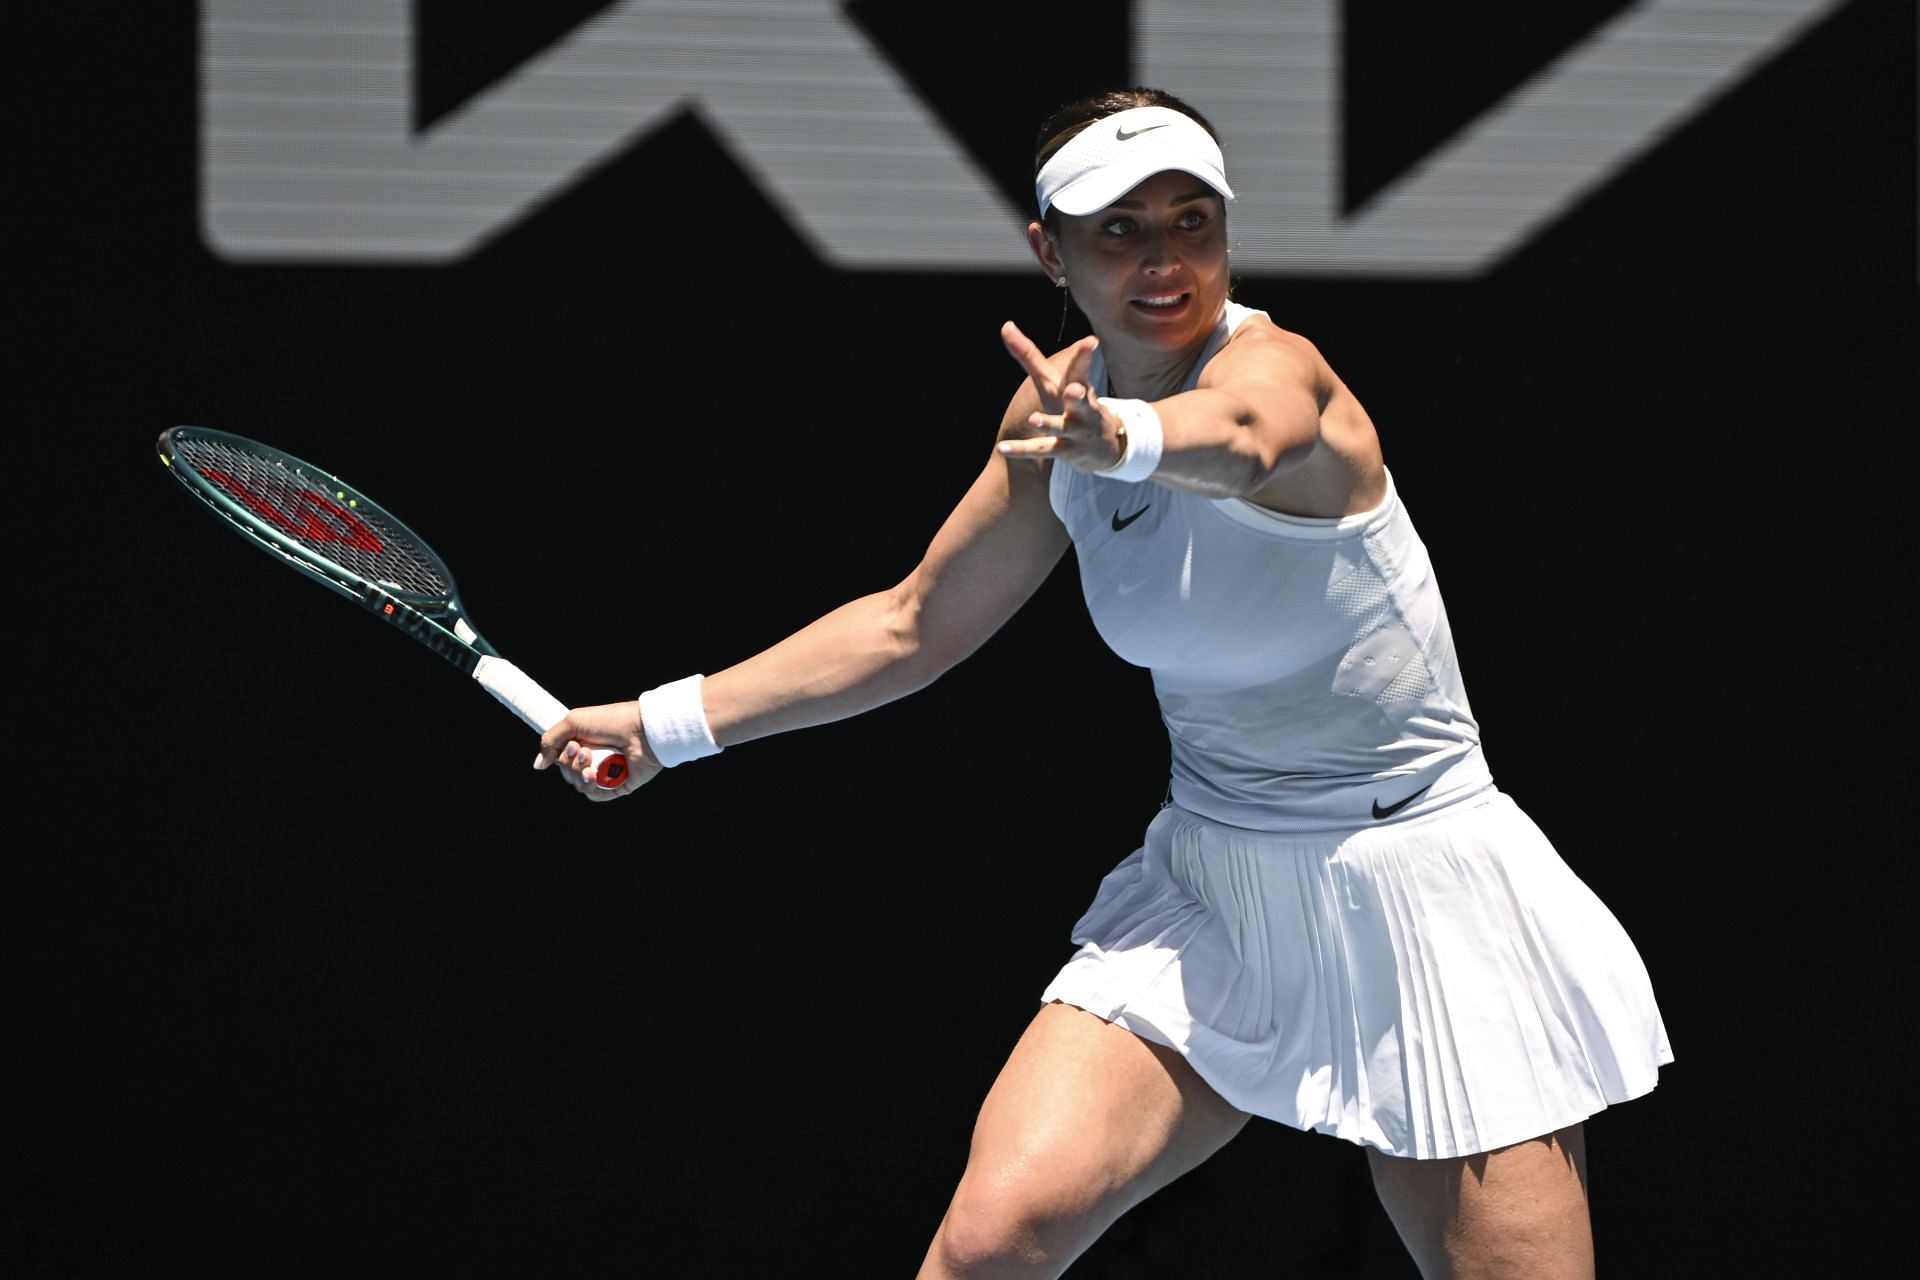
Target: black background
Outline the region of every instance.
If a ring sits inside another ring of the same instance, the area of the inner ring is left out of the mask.
[[[1016,375],[995,334],[1004,319],[1051,339],[1060,297],[1040,275],[845,273],[822,266],[691,116],[663,128],[473,258],[447,269],[230,265],[197,231],[196,22],[176,6],[140,7],[68,37],[51,165],[25,171],[23,203],[52,226],[27,248],[25,475],[33,526],[62,566],[53,593],[16,599],[27,710],[11,863],[23,880],[16,1040],[31,1074],[14,1107],[29,1269],[58,1275],[911,1274],[962,1165],[973,1111],[1068,946],[1066,930],[1158,802],[1167,759],[1147,677],[1099,647],[1068,565],[974,658],[915,699],[678,770],[630,801],[596,807],[528,768],[534,739],[449,667],[234,540],[178,492],[152,457],[154,435],[180,421],[252,434],[331,468],[398,510],[452,560],[480,628],[565,700],[599,702],[740,659],[843,600],[896,582],[979,468]],[[1877,1271],[1893,1200],[1874,1170],[1911,1115],[1905,741],[1908,438],[1920,416],[1913,6],[1858,0],[1821,25],[1495,270],[1473,281],[1243,277],[1236,296],[1315,340],[1369,408],[1440,573],[1493,770],[1633,933],[1653,975],[1677,1054],[1658,1091],[1588,1124],[1601,1273],[1622,1276]],[[1119,1223],[1073,1275],[1410,1276],[1351,1147],[1258,1122],[1220,1156]],[[1354,204],[1619,5],[1475,4],[1424,17],[1349,4],[1347,163]],[[993,2],[936,26],[921,5],[866,3],[853,11],[1016,198],[1036,121],[1062,98],[1131,77],[1122,8],[1078,2],[1032,10]],[[435,120],[597,7],[436,3],[421,5],[421,121]]]

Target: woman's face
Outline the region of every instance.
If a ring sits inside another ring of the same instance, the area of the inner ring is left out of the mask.
[[[1064,273],[1075,301],[1104,343],[1127,339],[1155,350],[1172,351],[1204,342],[1213,329],[1230,284],[1223,199],[1202,181],[1182,171],[1168,170],[1143,181],[1106,208],[1086,216],[1058,215],[1057,235],[1037,237],[1033,249],[1053,275]]]

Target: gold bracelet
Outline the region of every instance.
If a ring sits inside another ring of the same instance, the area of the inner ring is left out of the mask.
[[[1100,475],[1116,470],[1125,463],[1127,455],[1128,439],[1126,421],[1120,418],[1114,437],[1114,441],[1117,451],[1116,459],[1107,467],[1100,470]]]

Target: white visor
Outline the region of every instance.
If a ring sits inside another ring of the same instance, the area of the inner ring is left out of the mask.
[[[1203,127],[1186,114],[1159,105],[1129,109],[1097,120],[1070,139],[1042,168],[1034,186],[1041,217],[1053,207],[1074,216],[1090,214],[1109,205],[1144,180],[1162,171],[1179,170],[1199,178],[1225,199],[1234,199],[1224,173],[1224,159],[1219,145]]]

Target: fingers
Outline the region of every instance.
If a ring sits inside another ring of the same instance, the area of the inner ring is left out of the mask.
[[[593,748],[578,741],[587,735],[582,725],[576,725],[570,713],[541,734],[539,749],[533,761],[533,768],[542,771],[552,769],[577,789],[610,796],[614,793],[598,786],[592,761]]]
[[[1043,401],[1051,406],[1057,404],[1064,385],[1073,382],[1085,383],[1099,340],[1091,335],[1084,337],[1067,349],[1067,359],[1064,371],[1056,371],[1051,360],[1010,320],[1002,326],[1001,337],[1009,353],[1033,382]]]
[[[553,772],[590,800],[601,801],[627,796],[661,772],[661,766],[650,757],[642,739],[637,701],[571,708],[539,737],[539,750],[532,764],[536,770]],[[627,758],[627,774],[616,788],[601,787],[594,754],[603,749],[622,751]]]
[[[1004,456],[1016,458],[1045,458],[1053,456],[1059,452],[1064,442],[1058,438],[1048,437],[1037,437],[1024,439],[1001,441],[997,446],[998,452]]]
[[[1098,431],[1100,422],[1092,388],[1083,381],[1076,380],[1068,383],[1061,389],[1064,412],[1061,416],[1068,420],[1077,428]]]
[[[1070,383],[1077,382],[1085,384],[1088,380],[1094,354],[1098,345],[1098,339],[1089,335],[1075,343],[1069,350],[1068,362],[1062,377],[1064,381]]]
[[[564,721],[543,735],[541,750],[533,762],[536,769],[550,769],[589,800],[599,802],[623,797],[637,790],[662,772],[662,767],[643,752],[637,753],[629,748],[627,774],[617,787],[609,788],[600,785],[595,760],[597,748],[589,742],[577,740],[554,741],[567,730]],[[590,736],[581,728],[576,728],[582,739]]]
[[[1013,358],[1031,373],[1035,368],[1045,366],[1045,357],[1036,344],[1024,334],[1014,322],[1005,322],[1000,331],[1003,343]]]
[[[1033,382],[1043,398],[1053,395],[1054,373],[1043,352],[1010,320],[1000,329],[1003,343],[1011,356]]]
[[[1107,438],[1108,425],[1103,411],[1090,389],[1082,383],[1073,383],[1063,389],[1064,411],[1059,413],[1035,412],[1027,420],[1027,427],[1036,435],[1001,441],[997,447],[1000,454],[1007,457],[1033,460],[1058,459],[1079,470],[1100,470],[1112,464],[1115,450]]]
[[[541,735],[539,749],[533,767],[539,770],[547,769],[554,764],[567,744],[578,734],[569,717],[563,719],[551,726]]]
[[[1100,410],[1090,388],[1082,383],[1069,383],[1062,392],[1063,411],[1055,413],[1037,412],[1029,416],[1028,425],[1033,429],[1051,434],[1082,438],[1103,436],[1104,426]]]
[[[589,753],[587,749],[565,737],[554,742],[555,735],[564,731],[564,721],[542,736],[540,749],[532,762],[535,770],[553,770],[564,779],[577,786],[583,777]]]
[[[593,759],[594,749],[578,742],[563,743],[550,763],[561,777],[578,791],[590,799],[609,799],[625,794],[633,788],[623,783],[620,787],[612,789],[604,788],[598,784]],[[544,745],[541,755],[536,758],[536,768],[546,767],[547,754]]]
[[[551,725],[540,735],[540,750],[551,761],[570,742],[582,736],[582,727],[575,719],[576,712],[569,710],[562,718]]]
[[[1038,436],[1002,441],[998,447],[1001,455],[1017,457],[1048,457],[1059,453],[1065,448],[1075,448],[1104,436],[1104,426],[1100,412],[1089,388],[1076,382],[1064,388],[1063,399],[1066,408],[1060,413],[1037,412],[1029,416],[1027,424]]]

